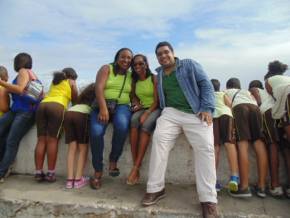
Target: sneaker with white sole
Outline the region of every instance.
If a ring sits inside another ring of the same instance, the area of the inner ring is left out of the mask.
[[[261,188],[256,186],[255,189],[256,195],[261,198],[266,198],[266,195],[265,188]]]
[[[290,198],[290,189],[289,185],[286,189],[286,194],[287,198]]]
[[[274,197],[282,197],[283,195],[283,190],[281,186],[277,186],[279,187],[276,187],[272,189],[270,187],[269,191],[270,195]]]
[[[229,194],[233,197],[241,198],[245,198],[252,197],[252,194],[249,188],[250,187],[243,189],[244,190],[239,189],[236,191],[229,191]]]

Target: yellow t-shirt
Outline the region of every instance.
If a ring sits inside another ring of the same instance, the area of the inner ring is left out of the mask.
[[[64,106],[65,109],[67,109],[69,102],[70,104],[71,98],[71,88],[69,82],[69,80],[64,80],[59,83],[60,84],[55,85],[51,84],[49,91],[44,98],[41,103],[52,102],[58,103]]]
[[[230,108],[225,104],[224,99],[225,93],[220,91],[219,92],[215,92],[215,110],[213,116],[213,118],[217,118],[223,115],[227,115],[231,117],[233,117],[232,113],[231,108]]]

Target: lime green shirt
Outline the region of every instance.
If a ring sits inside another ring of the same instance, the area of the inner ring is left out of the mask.
[[[143,81],[139,80],[136,83],[136,90],[135,92],[137,96],[140,100],[141,104],[142,104],[143,108],[150,108],[154,101],[154,85],[152,80],[152,76],[150,76],[144,80]]]
[[[68,111],[78,112],[86,114],[90,114],[91,110],[92,110],[90,106],[86,104],[77,104],[75,105],[70,108],[69,109]]]
[[[127,76],[122,93],[120,97],[121,98],[118,98],[120,91],[122,87],[125,76],[125,75],[116,74],[116,76],[113,71],[113,67],[111,64],[109,65],[110,69],[109,76],[106,82],[106,84],[104,92],[105,99],[116,99],[118,100],[118,104],[129,104],[130,102],[131,83],[132,81],[131,75],[131,71],[127,71]]]
[[[176,109],[180,110],[187,113],[193,113],[192,109],[189,104],[182,91],[177,81],[175,71],[172,72],[172,73],[168,75],[164,75],[163,80],[163,89],[165,96],[166,107],[172,107]]]

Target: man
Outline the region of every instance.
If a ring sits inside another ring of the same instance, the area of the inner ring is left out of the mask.
[[[165,175],[169,153],[173,147],[178,136],[184,132],[194,151],[194,155],[196,178],[197,190],[202,207],[203,217],[217,217],[216,202],[217,204],[217,196],[215,188],[216,178],[214,148],[212,122],[212,114],[214,110],[214,91],[211,83],[199,64],[192,60],[188,59],[180,60],[174,57],[174,52],[172,46],[167,42],[160,42],[156,47],[155,52],[161,67],[157,68],[158,76],[158,90],[160,106],[163,110],[161,115],[157,121],[156,128],[153,137],[153,142],[150,160],[149,173],[147,185],[147,192],[142,201],[142,206],[148,206],[156,203],[165,196]]]

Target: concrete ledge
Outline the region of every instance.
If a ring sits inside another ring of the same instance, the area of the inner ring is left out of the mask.
[[[146,217],[174,218],[201,217],[201,210],[200,205],[197,199],[197,194],[195,188],[191,185],[176,185],[166,184],[166,191],[167,196],[155,205],[150,207],[144,208],[139,204],[144,194],[145,186],[144,184],[133,186],[126,185],[124,180],[120,182],[110,177],[105,177],[102,188],[96,191],[91,189],[88,186],[81,189],[64,190],[64,178],[60,179],[55,183],[51,184],[45,183],[36,183],[31,176],[19,176],[13,175],[6,179],[4,184],[0,184],[0,217],[56,217],[60,218],[73,217],[84,217],[91,218],[95,217],[102,218],[117,217],[121,218]],[[254,196],[249,199],[236,199],[229,197],[225,190],[219,194],[218,198],[219,202],[218,209],[220,217],[261,217],[265,218],[272,217],[289,217],[290,210],[289,205],[290,199],[276,199],[269,197],[265,199],[261,199]]]
[[[175,146],[171,152],[168,164],[166,178],[166,182],[177,184],[191,184],[195,182],[194,164],[193,163],[192,149],[183,135],[181,135],[178,139]],[[14,169],[14,172],[22,174],[34,174],[34,150],[36,143],[36,126],[34,126],[23,139],[21,142]],[[121,174],[119,178],[124,179],[126,178],[130,171],[132,166],[132,161],[129,141],[127,140],[125,144],[123,153],[119,161],[118,166],[120,168]],[[67,146],[64,142],[64,137],[62,137],[59,144],[59,149],[56,170],[58,175],[65,177],[66,175],[66,168]],[[219,180],[224,184],[226,184],[230,175],[226,154],[224,146],[222,146],[219,169],[217,175]],[[112,126],[110,124],[106,134],[105,140],[104,163],[105,167],[104,174],[108,174],[107,170],[109,153],[111,148]],[[256,159],[252,147],[250,147],[250,182],[254,184],[257,180],[257,174]],[[141,182],[147,181],[148,164],[151,150],[151,146],[150,144],[144,159],[141,171]],[[284,163],[282,158],[280,158],[280,177],[282,182],[286,182],[286,173],[284,167]],[[91,162],[91,153],[89,150],[89,157],[86,169],[86,174],[91,176],[94,171]]]

